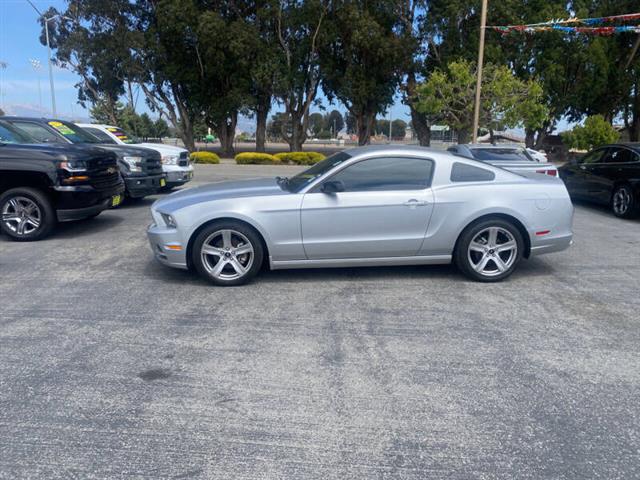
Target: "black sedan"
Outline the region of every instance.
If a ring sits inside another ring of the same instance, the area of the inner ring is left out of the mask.
[[[637,214],[640,203],[640,143],[620,143],[596,148],[577,160],[560,167],[559,172],[572,198],[591,201],[610,206],[615,215],[622,218],[630,218]]]

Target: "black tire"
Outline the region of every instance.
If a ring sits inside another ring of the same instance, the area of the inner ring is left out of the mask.
[[[635,217],[637,215],[638,207],[638,200],[631,186],[624,184],[618,186],[615,188],[611,198],[611,209],[615,216],[627,219]]]
[[[498,218],[488,218],[471,224],[460,235],[454,254],[454,262],[464,275],[474,280],[482,282],[498,282],[511,275],[522,258],[525,244],[521,234],[517,227],[509,221]],[[488,242],[492,231],[496,231],[496,239],[493,245]],[[512,243],[515,243],[515,252],[510,248]],[[476,249],[470,248],[473,242]],[[486,239],[486,245],[481,242]]]
[[[192,246],[191,255],[192,262],[199,274],[214,284],[221,286],[232,286],[245,284],[255,276],[262,266],[264,255],[264,251],[262,241],[258,233],[251,227],[241,222],[233,221],[222,221],[213,223],[199,232]],[[202,252],[205,243],[211,248],[222,253],[221,255],[211,254],[206,254]],[[231,247],[225,247],[225,235],[224,231],[231,232],[229,240]],[[248,248],[246,243],[250,244],[251,253],[239,254],[235,253]],[[216,275],[217,267],[223,268]],[[244,270],[242,274],[237,269]]]
[[[0,230],[10,238],[16,241],[36,241],[44,238],[51,233],[57,222],[56,214],[51,202],[47,195],[38,189],[27,187],[19,187],[7,191],[0,195]],[[37,227],[32,223],[36,218],[39,222]]]

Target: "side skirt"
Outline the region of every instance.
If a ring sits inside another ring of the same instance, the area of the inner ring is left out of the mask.
[[[392,266],[415,265],[422,265],[445,264],[451,263],[452,259],[452,255],[438,255],[436,256],[387,257],[373,258],[356,258],[334,259],[304,260],[293,260],[275,261],[270,257],[270,266],[272,270],[283,269],[310,268],[332,268],[349,267],[372,266]]]

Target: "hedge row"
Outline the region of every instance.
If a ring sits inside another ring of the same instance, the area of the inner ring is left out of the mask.
[[[220,158],[214,153],[206,151],[199,151],[197,152],[192,152],[190,155],[190,159],[192,163],[205,164],[220,164]]]
[[[324,159],[325,156],[317,152],[285,152],[272,155],[264,153],[250,152],[236,154],[235,160],[237,164],[265,164],[276,165],[285,164],[308,165],[312,165]]]

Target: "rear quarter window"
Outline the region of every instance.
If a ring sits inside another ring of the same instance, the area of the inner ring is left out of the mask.
[[[464,163],[455,162],[452,167],[450,178],[451,182],[472,182],[493,181],[495,178],[495,173],[489,170]]]

